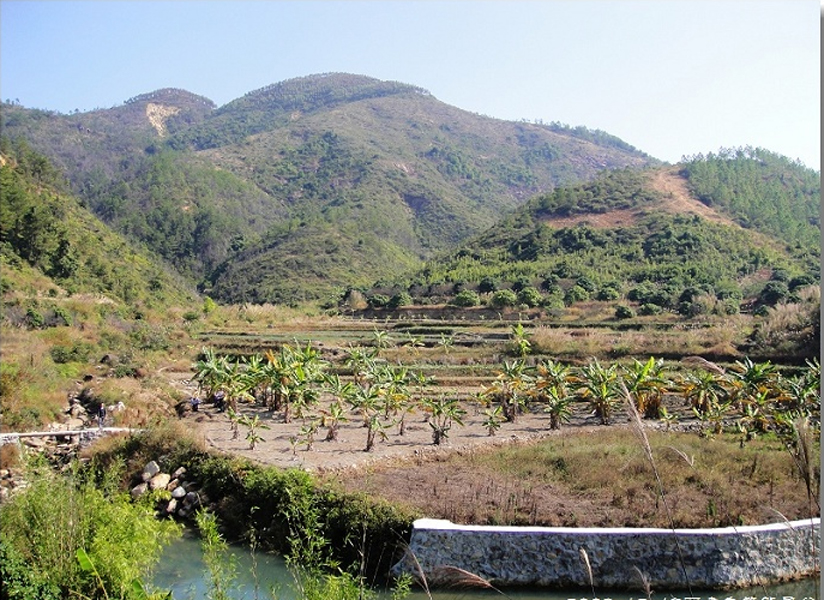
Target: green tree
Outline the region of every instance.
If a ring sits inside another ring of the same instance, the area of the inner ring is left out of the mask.
[[[518,302],[518,297],[514,291],[507,289],[499,290],[493,293],[489,303],[492,308],[500,309],[517,306]]]
[[[467,289],[461,291],[452,299],[451,304],[460,307],[472,307],[480,305],[480,298],[477,292]]]

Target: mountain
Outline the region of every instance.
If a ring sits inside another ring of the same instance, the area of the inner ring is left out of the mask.
[[[553,308],[588,299],[633,303],[645,312],[676,311],[692,317],[703,312],[737,313],[741,309],[769,306],[792,298],[801,288],[818,283],[820,267],[820,174],[765,150],[746,148],[691,158],[683,165],[605,172],[592,181],[568,186],[537,196],[486,231],[429,260],[421,270],[368,290],[366,296],[383,298],[407,292],[418,305],[451,302],[472,306],[484,297],[506,289],[499,302]]]
[[[117,107],[67,115],[2,104],[3,135],[26,140],[68,174],[72,189],[93,212],[117,230],[157,253],[216,299],[233,302],[294,302],[303,299],[331,299],[351,286],[364,286],[420,265],[423,260],[482,231],[533,196],[561,186],[590,180],[601,171],[659,163],[612,135],[579,127],[503,121],[473,114],[442,103],[420,87],[350,74],[325,74],[281,82],[250,93],[218,108],[209,100],[182,90],[169,89],[139,96]]]

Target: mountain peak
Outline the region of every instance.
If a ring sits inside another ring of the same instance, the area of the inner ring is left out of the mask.
[[[309,111],[364,99],[411,93],[429,96],[429,91],[412,85],[394,81],[386,81],[367,76],[344,73],[322,73],[287,80],[272,84],[250,92],[222,108],[227,109],[269,108],[269,109]]]
[[[216,108],[216,104],[211,100],[205,97],[197,95],[182,89],[176,88],[164,88],[133,97],[125,102],[126,105],[145,103],[149,103],[167,105],[171,105],[183,109],[187,108],[212,109]]]

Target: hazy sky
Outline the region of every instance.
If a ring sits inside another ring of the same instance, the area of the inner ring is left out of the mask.
[[[554,121],[604,130],[660,159],[675,163],[684,155],[717,151],[720,147],[760,146],[820,170],[820,0],[564,0],[371,0],[264,0],[94,1],[0,0],[0,97],[31,107],[67,112],[115,106],[136,95],[166,87],[184,88],[222,105],[246,93],[289,78],[324,72],[347,72],[418,85],[452,106],[498,118]]]

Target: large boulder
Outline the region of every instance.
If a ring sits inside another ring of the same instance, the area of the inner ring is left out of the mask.
[[[143,481],[148,481],[160,472],[160,467],[156,461],[151,461],[147,463],[143,470],[142,477]]]
[[[151,490],[157,490],[166,488],[170,481],[170,475],[167,473],[158,473],[148,481]]]

